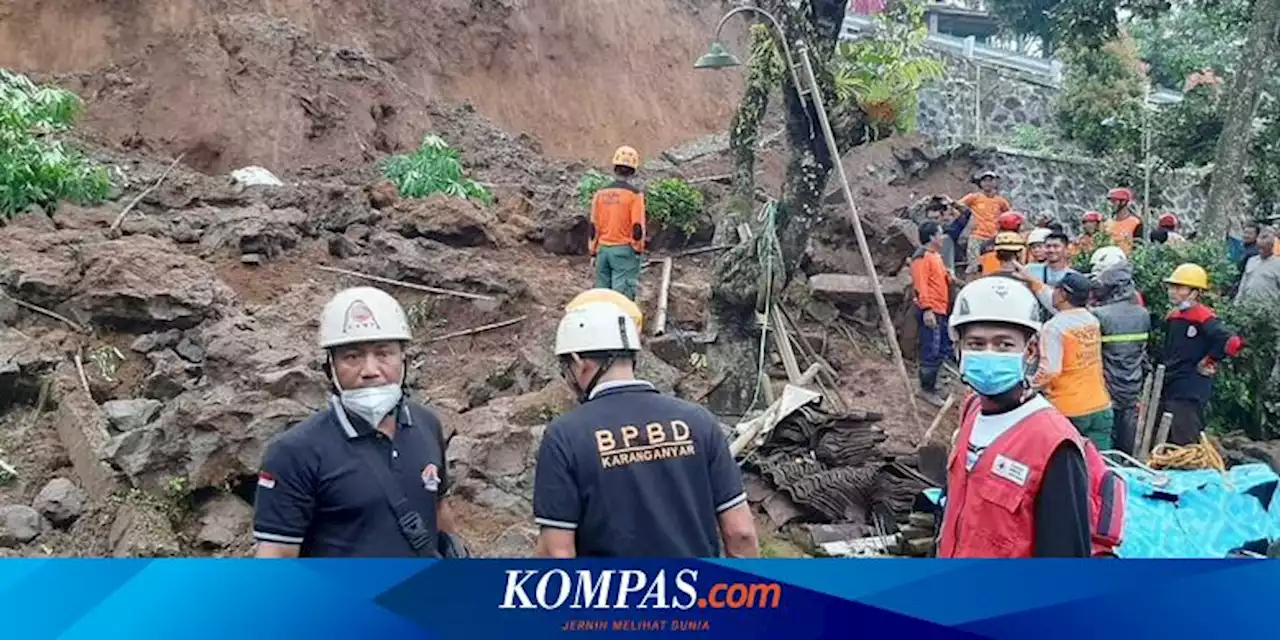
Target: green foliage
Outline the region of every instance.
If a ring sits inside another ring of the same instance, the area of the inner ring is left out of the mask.
[[[1170,0],[1062,0],[1053,12],[1052,27],[1056,38],[1063,46],[1081,49],[1098,48],[1114,40],[1121,34],[1117,15],[1122,11],[1132,17],[1143,19],[1152,19],[1170,10],[1172,6]]]
[[[1092,235],[1092,248],[1090,252],[1082,252],[1076,255],[1072,260],[1072,268],[1081,273],[1090,273],[1092,268],[1091,261],[1092,253],[1101,248],[1114,245],[1112,237],[1100,228],[1099,230]]]
[[[613,178],[599,171],[593,169],[587,171],[579,181],[576,188],[577,198],[580,205],[589,209],[596,192],[613,182]]]
[[[422,145],[413,154],[392,156],[383,162],[383,175],[395,184],[401,196],[412,198],[421,198],[436,193],[475,200],[488,204],[492,202],[492,196],[487,189],[475,181],[465,178],[459,152],[451,147],[444,139],[429,133],[423,139]]]
[[[924,6],[917,2],[893,3],[890,10],[877,15],[874,36],[840,42],[832,61],[832,70],[837,98],[842,101],[856,100],[867,113],[873,126],[890,126],[895,132],[908,132],[915,128],[919,90],[928,83],[942,77],[945,69],[941,61],[929,55],[924,46],[928,33],[924,20]]]
[[[1064,55],[1067,69],[1057,107],[1058,127],[1068,139],[1074,141],[1091,154],[1125,153],[1136,157],[1141,148],[1141,120],[1145,94],[1144,78],[1139,70],[1139,62],[1133,41],[1125,39],[1109,43],[1102,48],[1072,49]]]
[[[1219,0],[1212,2],[1200,2],[1193,6],[1188,3],[1177,6],[1168,13],[1151,20],[1133,20],[1127,26],[1127,31],[1137,41],[1142,59],[1150,65],[1152,80],[1159,85],[1180,90],[1189,74],[1209,68],[1222,75],[1235,63],[1244,39],[1248,15],[1248,2],[1241,0]]]
[[[785,57],[779,48],[773,31],[768,25],[756,23],[750,27],[751,43],[749,62],[751,68],[752,80],[762,86],[773,86],[782,81],[787,72],[786,67]]]
[[[1280,215],[1280,101],[1273,92],[1272,95],[1265,95],[1259,107],[1258,116],[1263,125],[1256,134],[1252,146],[1253,162],[1246,179],[1255,197],[1255,205],[1254,217],[1260,219],[1271,218]]]
[[[1063,0],[989,0],[986,5],[999,21],[1002,27],[1012,34],[1037,36],[1041,38],[1044,51],[1046,55],[1054,53],[1054,44],[1052,16]]]
[[[1162,108],[1152,124],[1152,153],[1160,159],[1161,164],[1169,168],[1192,166],[1202,166],[1213,161],[1216,150],[1217,140],[1223,128],[1223,119],[1218,110],[1219,88],[1202,85],[1185,94],[1182,102]]]
[[[1010,143],[1014,148],[1030,151],[1039,151],[1051,148],[1053,140],[1050,134],[1038,126],[1026,124],[1020,124],[1015,127]]]
[[[691,236],[696,232],[703,205],[703,194],[696,188],[679,178],[667,178],[654,182],[645,189],[646,214],[649,219],[658,221],[667,229],[678,230],[686,236]]]
[[[83,204],[91,204],[105,199],[110,193],[112,185],[106,169],[89,161],[80,153],[63,145],[54,135],[69,130],[81,108],[81,102],[74,93],[54,88],[37,86],[24,76],[0,69],[0,221],[16,215],[33,204],[48,205],[63,199]]]
[[[1248,346],[1244,352],[1221,363],[1214,380],[1214,393],[1207,417],[1210,429],[1219,433],[1243,429],[1255,437],[1280,437],[1280,380],[1271,378],[1280,339],[1280,315],[1275,314],[1274,301],[1255,301],[1235,305],[1227,296],[1238,275],[1238,268],[1229,260],[1223,243],[1216,241],[1198,241],[1179,246],[1149,244],[1140,246],[1131,255],[1137,288],[1141,292],[1154,320],[1149,350],[1156,362],[1162,357],[1165,334],[1163,319],[1171,308],[1164,279],[1180,264],[1189,262],[1201,265],[1209,272],[1211,289],[1203,294],[1202,301],[1213,309],[1230,329],[1246,338]]]

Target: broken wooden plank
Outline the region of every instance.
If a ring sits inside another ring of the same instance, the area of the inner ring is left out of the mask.
[[[653,335],[660,336],[666,332],[666,327],[669,299],[669,291],[671,283],[673,260],[671,257],[663,258],[663,268],[659,294],[657,311],[655,315],[654,330]]]
[[[737,425],[735,429],[736,436],[730,444],[731,453],[736,458],[742,453],[759,437],[766,434],[779,422],[801,407],[822,398],[821,394],[806,389],[801,386],[788,384],[783,390],[782,397],[773,403],[760,415]],[[815,364],[801,376],[801,384],[809,384],[819,369]]]
[[[670,258],[675,258],[688,257],[700,254],[730,249],[736,246],[736,244],[722,244],[690,249],[671,254],[669,257],[659,258],[652,258],[646,261],[645,265],[652,264],[656,264]]]
[[[798,384],[802,372],[793,350],[791,348],[791,339],[779,307],[775,305],[772,309],[770,321],[772,328],[775,345],[781,356],[789,381],[793,384]]]

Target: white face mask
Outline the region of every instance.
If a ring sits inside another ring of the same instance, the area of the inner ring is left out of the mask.
[[[367,421],[372,427],[377,428],[382,419],[391,413],[402,399],[402,386],[398,383],[341,391],[340,396],[343,405],[352,412]]]

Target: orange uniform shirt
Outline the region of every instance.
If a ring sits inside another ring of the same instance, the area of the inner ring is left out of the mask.
[[[1130,217],[1120,220],[1116,220],[1110,221],[1107,225],[1107,231],[1111,237],[1114,244],[1125,252],[1126,255],[1130,254],[1134,246],[1134,241],[1139,229],[1142,224],[1141,219],[1135,215],[1130,215]]]
[[[1086,309],[1071,309],[1060,312],[1043,325],[1041,336],[1042,345],[1040,367],[1033,379],[1033,385],[1043,388],[1046,398],[1067,418],[1083,416],[1111,407],[1111,401],[1105,382],[1101,349],[1101,331],[1099,321]]]
[[[631,245],[638,253],[643,253],[646,230],[646,220],[644,194],[636,187],[623,181],[616,182],[598,191],[593,198],[590,217],[591,229],[591,237],[589,243],[589,253],[594,257],[601,245],[606,246]]]
[[[918,307],[924,310],[930,310],[939,315],[946,315],[949,310],[951,277],[939,252],[926,248],[923,253],[911,261],[910,270]]]
[[[1010,202],[1002,196],[987,196],[979,191],[965,196],[959,201],[970,208],[973,214],[973,227],[970,238],[988,239],[993,238],[997,232],[997,219],[1000,214],[1013,210]]]

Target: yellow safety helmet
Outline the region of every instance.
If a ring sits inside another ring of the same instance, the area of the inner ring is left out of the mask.
[[[1025,247],[1025,243],[1022,237],[1018,232],[1011,231],[997,233],[994,242],[994,249],[998,251],[1022,251]]]
[[[1205,269],[1198,265],[1191,263],[1184,263],[1175,268],[1170,276],[1163,281],[1168,284],[1186,286],[1196,289],[1205,290],[1209,289],[1208,275]]]
[[[614,305],[633,320],[638,332],[643,330],[643,315],[638,305],[621,293],[611,289],[603,288],[593,288],[574,297],[565,307],[566,312],[594,303],[608,303]]]
[[[616,166],[623,166],[628,167],[634,170],[638,170],[641,162],[639,153],[633,148],[629,146],[621,146],[614,152],[612,164]]]

